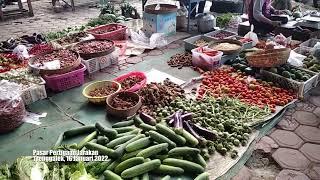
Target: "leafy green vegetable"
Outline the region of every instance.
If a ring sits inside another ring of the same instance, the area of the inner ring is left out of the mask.
[[[96,178],[95,178],[91,175],[86,172],[85,165],[83,162],[79,162],[77,165],[78,170],[76,171],[71,175],[70,180],[96,180]]]
[[[12,167],[12,173],[14,178],[12,179],[21,179],[25,180],[40,179],[44,179],[44,178],[49,172],[48,166],[43,162],[37,162],[33,161],[33,157],[29,156],[24,156],[26,157],[21,157],[16,160]]]
[[[225,13],[227,14],[223,14],[221,15],[216,18],[216,22],[218,27],[223,28],[227,26],[233,17],[233,14],[229,13]]]
[[[4,164],[0,166],[0,180],[7,180],[11,179],[12,176],[11,175],[10,169],[8,168],[10,168],[8,164]]]

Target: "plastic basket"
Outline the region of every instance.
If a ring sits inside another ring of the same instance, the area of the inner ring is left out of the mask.
[[[48,88],[54,91],[62,91],[76,87],[81,85],[84,84],[84,73],[86,69],[86,68],[83,64],[79,64],[81,65],[76,69],[67,73],[57,75],[53,75],[49,76],[45,75],[43,76],[46,82]]]
[[[118,77],[115,79],[113,79],[121,84],[122,81],[129,77],[134,77],[134,76],[143,78],[144,79],[140,82],[131,87],[131,88],[125,90],[127,91],[134,92],[140,90],[144,85],[145,87],[146,81],[147,83],[147,78],[145,74],[146,73],[141,72],[137,72],[137,71],[135,72],[131,72]]]
[[[45,80],[41,78],[41,82],[38,84],[34,84],[27,88],[23,90],[21,97],[25,105],[28,105],[39,100],[41,100],[47,98],[47,95],[45,87]]]
[[[212,57],[202,53],[198,52],[198,49],[201,48],[202,47],[196,48],[192,50],[191,49],[192,55],[192,62],[193,66],[195,66],[205,70],[209,70],[210,71],[221,66],[222,64],[221,59],[223,54],[224,53],[220,51],[219,50],[217,55]],[[203,48],[210,49],[211,51],[211,49],[207,47],[203,47]]]
[[[86,66],[87,72],[90,74],[99,71],[99,70],[107,67],[111,65],[112,64],[117,64],[117,63],[119,56],[119,48],[116,48],[113,52],[107,55],[90,59],[84,60],[82,60],[82,63]]]
[[[109,24],[96,27],[97,28],[89,29],[87,32],[91,34],[97,39],[101,39],[118,40],[126,40],[127,38],[126,32],[127,28],[127,27],[121,24],[113,23],[111,24]],[[116,26],[117,28],[117,30],[109,32],[104,33],[102,34],[98,34],[97,31],[102,30],[109,29]]]

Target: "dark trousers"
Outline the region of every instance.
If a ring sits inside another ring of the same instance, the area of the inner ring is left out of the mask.
[[[191,16],[191,17],[195,17],[197,13],[203,13],[204,11],[204,9],[206,1],[201,1],[200,3],[199,1],[198,12],[196,12],[196,8],[194,7],[198,4],[196,3],[192,3],[191,6],[191,10],[194,9],[194,11],[192,11]]]

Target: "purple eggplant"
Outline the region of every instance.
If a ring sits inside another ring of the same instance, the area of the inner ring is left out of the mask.
[[[184,121],[183,123],[185,130],[189,132],[191,134],[197,139],[198,139],[199,142],[203,145],[205,145],[207,141],[206,140],[206,139],[201,136],[196,132],[194,130],[189,123],[190,122]]]
[[[185,113],[187,114],[183,114],[181,117],[181,119],[185,121],[192,120],[193,113]]]
[[[145,123],[151,125],[156,125],[156,120],[151,116],[145,113],[141,112],[139,115],[139,116],[144,122]]]
[[[174,124],[175,120],[173,117],[172,120],[171,118],[169,122],[167,123],[172,126]]]
[[[217,134],[216,134],[212,131],[200,126],[201,125],[191,123],[190,124],[197,133],[202,136],[208,140],[216,140],[217,138]]]
[[[181,112],[176,112],[174,118],[174,128],[176,132],[176,133],[181,134],[183,130],[183,123],[181,117]]]

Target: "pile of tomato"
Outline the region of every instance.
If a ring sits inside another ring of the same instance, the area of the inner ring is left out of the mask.
[[[201,99],[206,93],[215,97],[227,96],[239,99],[244,102],[264,108],[265,106],[269,106],[272,112],[275,112],[275,106],[283,106],[295,99],[296,97],[295,93],[291,90],[288,90],[274,86],[268,83],[262,81],[258,81],[252,78],[251,79],[244,74],[236,72],[232,67],[227,69],[218,69],[214,71],[203,73],[204,78],[198,92],[198,99]]]

